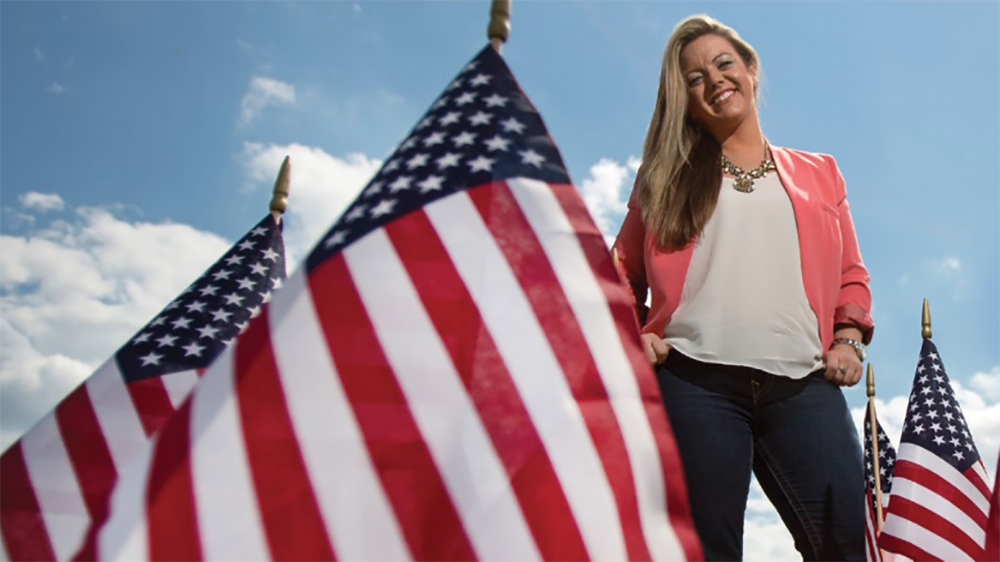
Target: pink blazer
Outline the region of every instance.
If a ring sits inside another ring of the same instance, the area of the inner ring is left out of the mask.
[[[871,340],[874,327],[870,313],[871,305],[870,278],[862,260],[846,195],[845,182],[832,156],[784,148],[771,147],[779,177],[791,200],[797,224],[803,280],[807,299],[818,320],[821,341],[824,351],[830,347],[835,324],[853,324],[862,331],[865,344]],[[631,289],[637,313],[642,319],[647,287],[651,295],[650,308],[640,332],[662,334],[679,304],[694,246],[691,242],[682,250],[670,251],[657,247],[652,235],[646,232],[634,189],[626,215],[614,246],[618,253],[620,273]]]

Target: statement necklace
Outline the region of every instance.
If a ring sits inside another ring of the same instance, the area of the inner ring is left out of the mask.
[[[768,171],[774,166],[768,155],[769,151],[765,149],[765,155],[764,159],[756,168],[746,171],[732,163],[723,153],[721,156],[721,162],[722,170],[726,173],[735,176],[733,183],[733,188],[738,191],[744,193],[752,193],[755,189],[754,180],[766,177]]]

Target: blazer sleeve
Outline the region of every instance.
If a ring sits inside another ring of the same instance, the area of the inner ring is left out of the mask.
[[[628,203],[627,212],[613,246],[617,256],[617,265],[619,276],[628,289],[639,326],[644,326],[649,309],[645,306],[648,284],[645,272],[644,255],[644,250],[646,231],[641,212],[638,206],[636,188],[638,181],[638,176]]]
[[[846,187],[844,179],[835,161],[830,157],[831,172],[835,180],[835,185],[842,243],[841,274],[840,290],[834,314],[834,324],[849,324],[855,326],[862,332],[863,341],[866,345],[871,341],[874,329],[874,323],[870,314],[872,299],[870,287],[870,276],[863,262],[849,205],[846,195]]]

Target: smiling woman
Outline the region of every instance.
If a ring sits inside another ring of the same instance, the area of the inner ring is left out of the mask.
[[[752,471],[793,537],[797,548],[805,560],[864,560],[862,496],[857,492],[863,479],[860,444],[841,387],[857,384],[873,329],[869,277],[859,251],[843,179],[832,157],[772,146],[762,133],[757,108],[759,56],[734,30],[704,15],[682,20],[667,43],[656,102],[628,212],[615,243],[622,275],[633,292],[646,355],[657,366],[658,381],[685,468],[694,520],[708,560],[741,560],[744,518]],[[650,291],[650,309],[643,305]]]

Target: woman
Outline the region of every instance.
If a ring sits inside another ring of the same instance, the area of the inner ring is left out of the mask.
[[[860,444],[841,388],[860,381],[865,349],[873,330],[869,277],[861,258],[841,176],[833,157],[771,146],[762,134],[757,112],[759,62],[755,51],[732,30],[707,16],[695,16],[680,22],[666,45],[656,104],[645,142],[643,161],[615,247],[622,275],[634,294],[644,351],[657,368],[658,381],[684,465],[694,519],[708,560],[740,560],[744,514],[752,471],[781,516],[804,560],[864,560],[863,471]],[[649,289],[650,309],[643,306]]]

